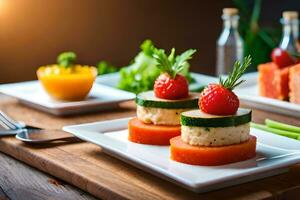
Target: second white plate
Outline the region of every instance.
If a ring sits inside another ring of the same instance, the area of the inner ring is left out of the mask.
[[[135,98],[134,94],[107,86],[99,84],[94,84],[92,89],[88,97],[81,101],[59,101],[55,100],[48,96],[38,81],[27,81],[29,82],[24,82],[0,85],[0,92],[2,93],[16,98],[26,105],[30,106],[49,113],[57,115],[66,115],[92,111],[112,109],[112,108],[117,107],[118,103],[125,101],[131,100]]]
[[[132,143],[127,140],[128,132],[127,128],[128,118],[122,119],[70,126],[63,127],[63,130],[69,132],[83,140],[93,143],[102,147],[105,152],[128,163],[140,168],[148,172],[193,191],[198,192],[204,192],[242,183],[270,176],[287,171],[287,167],[300,162],[300,142],[295,140],[262,131],[255,129],[251,129],[251,134],[256,136],[258,140],[257,149],[257,154],[255,158],[245,161],[226,165],[209,167],[207,166],[196,166],[180,163],[170,160],[169,146],[163,146],[147,145]]]
[[[240,100],[243,104],[248,106],[250,107],[277,113],[291,116],[299,118],[300,116],[300,105],[299,105],[285,101],[278,100],[270,98],[260,96],[258,92],[258,85],[256,84],[252,85],[241,88],[235,90]]]

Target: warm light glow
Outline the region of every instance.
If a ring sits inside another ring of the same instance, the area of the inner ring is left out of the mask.
[[[6,7],[8,2],[10,1],[8,0],[0,0],[0,15],[3,15],[5,8]]]
[[[4,5],[5,5],[8,0],[0,0],[0,8],[2,9]]]

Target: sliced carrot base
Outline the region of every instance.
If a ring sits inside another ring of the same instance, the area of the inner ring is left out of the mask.
[[[159,145],[169,145],[170,143],[170,139],[177,136],[181,134],[181,127],[180,125],[176,126],[164,126],[160,125],[146,124],[140,121],[136,118],[132,118],[128,123],[128,127],[129,131],[128,139],[132,142],[144,144]]]
[[[196,146],[190,145],[182,141],[180,136],[170,139],[171,148],[170,146],[171,155],[171,159],[180,162],[193,165],[201,165],[208,166],[221,165],[246,160],[255,157],[256,153],[256,137],[251,135],[248,141],[238,144],[231,145],[218,147],[206,147]]]

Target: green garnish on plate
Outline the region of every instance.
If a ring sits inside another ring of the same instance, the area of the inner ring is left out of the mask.
[[[283,136],[291,138],[298,140],[300,140],[300,127],[295,126],[272,120],[268,119],[266,119],[265,122],[265,124],[259,124],[251,122],[251,127],[269,132]]]
[[[61,66],[66,68],[74,66],[75,63],[77,58],[76,54],[73,52],[64,52],[60,54],[59,55],[57,58],[57,64],[58,62],[59,66]]]

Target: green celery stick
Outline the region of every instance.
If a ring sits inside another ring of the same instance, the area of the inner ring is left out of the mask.
[[[266,118],[265,123],[268,127],[273,128],[289,131],[294,132],[296,132],[300,134],[300,127],[295,126],[287,124],[272,120],[268,119],[267,120]]]
[[[268,127],[268,126],[260,124],[257,124],[252,122],[250,123],[251,127],[255,128],[269,132],[280,135],[295,139],[300,140],[300,134],[298,133],[293,132],[284,130],[277,129]]]

